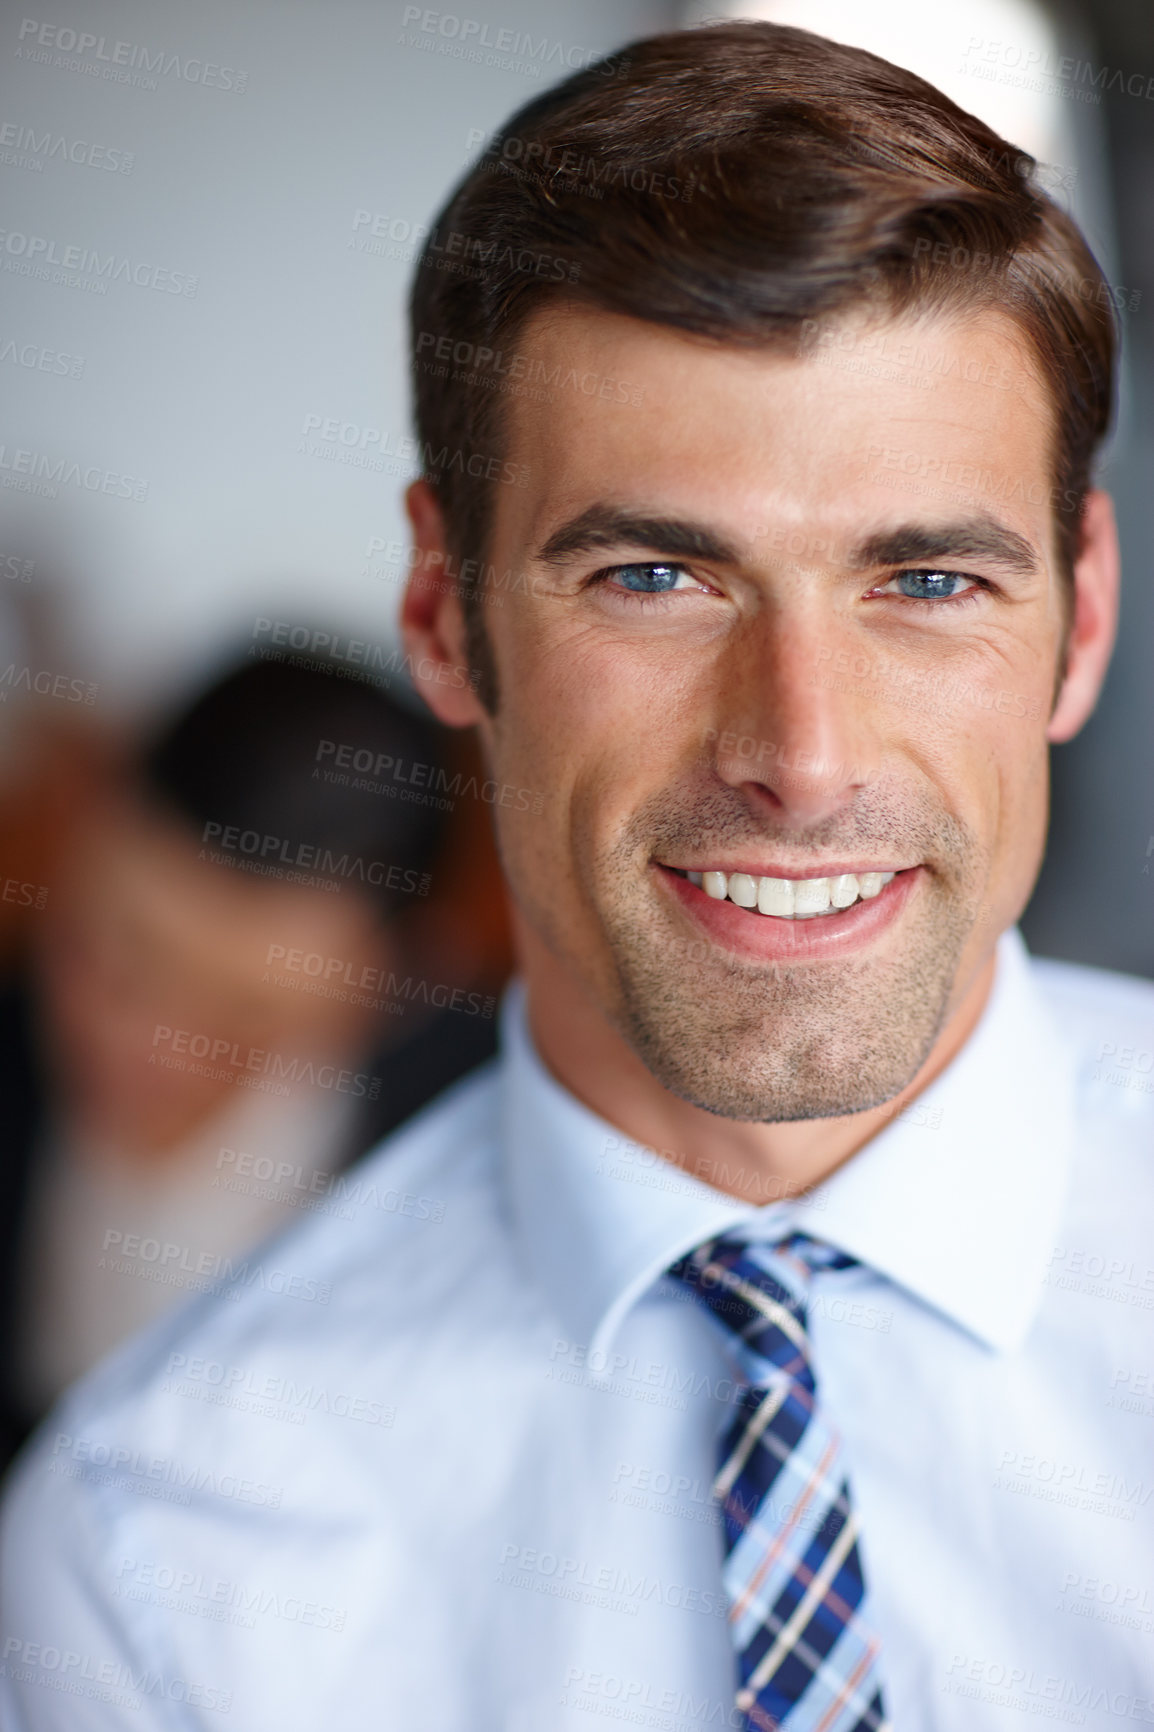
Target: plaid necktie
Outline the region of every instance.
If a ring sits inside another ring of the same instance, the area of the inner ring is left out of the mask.
[[[806,1324],[807,1294],[813,1270],[852,1268],[856,1260],[798,1232],[774,1247],[726,1234],[697,1248],[669,1270],[732,1332],[745,1387],[720,1442],[715,1495],[722,1501],[727,1553],[723,1573],[738,1664],[737,1705],[756,1732],[887,1732],[878,1674],[879,1643],[869,1627],[856,1524],[837,1436],[817,1404]]]

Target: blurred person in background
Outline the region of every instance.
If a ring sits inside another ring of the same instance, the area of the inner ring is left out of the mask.
[[[218,679],[144,748],[91,777],[76,799],[67,844],[24,971],[4,994],[0,1088],[0,1159],[7,1202],[0,1310],[4,1459],[61,1390],[138,1327],[223,1276],[263,1236],[308,1208],[339,1207],[339,1173],[350,1161],[494,1047],[492,1008],[476,910],[451,907],[452,835],[470,822],[469,782],[443,729],[333,665],[247,662]]]

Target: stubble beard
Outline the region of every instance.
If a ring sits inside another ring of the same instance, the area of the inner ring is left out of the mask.
[[[961,957],[978,915],[982,866],[975,838],[960,822],[920,798],[872,789],[851,814],[805,834],[757,826],[734,789],[672,807],[667,796],[636,813],[617,843],[591,863],[589,876],[615,975],[614,1003],[604,1007],[620,1033],[663,1087],[699,1108],[735,1121],[780,1122],[843,1116],[881,1105],[909,1085],[926,1060],[950,1012]],[[927,862],[915,900],[901,916],[900,939],[892,928],[871,951],[841,961],[756,963],[687,933],[687,918],[667,906],[651,879],[650,860],[708,859],[746,847],[764,851],[776,836],[791,852],[812,851],[815,869],[834,855]]]

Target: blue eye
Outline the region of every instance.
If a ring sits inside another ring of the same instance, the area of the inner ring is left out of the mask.
[[[661,594],[673,590],[683,575],[682,567],[673,565],[658,564],[622,565],[611,573],[616,582],[625,589],[646,594]]]
[[[959,586],[971,585],[974,580],[961,574],[936,571],[907,571],[899,574],[891,580],[897,587],[898,592],[911,598],[926,600],[950,599],[958,594]]]

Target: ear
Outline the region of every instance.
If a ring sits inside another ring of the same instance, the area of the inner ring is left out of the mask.
[[[434,491],[427,482],[418,479],[405,492],[406,509],[420,557],[409,578],[401,611],[401,630],[415,685],[437,718],[449,726],[466,727],[481,721],[485,713],[477,698],[467,658],[465,621],[456,586],[445,580],[450,566],[442,513]]]
[[[1082,522],[1082,547],[1074,568],[1073,612],[1066,649],[1066,664],[1055,706],[1046,731],[1050,743],[1063,743],[1077,734],[1095,707],[1112,651],[1117,623],[1120,559],[1112,500],[1105,492],[1093,491],[1087,495]]]

